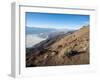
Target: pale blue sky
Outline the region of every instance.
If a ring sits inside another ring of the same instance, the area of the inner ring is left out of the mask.
[[[89,15],[82,15],[76,14],[78,15],[74,14],[58,14],[44,13],[38,13],[30,12],[26,12],[26,26],[29,27],[34,27],[47,28],[51,28],[62,29],[60,28],[64,29],[62,28],[71,29],[77,29],[83,26],[84,25],[89,24]]]

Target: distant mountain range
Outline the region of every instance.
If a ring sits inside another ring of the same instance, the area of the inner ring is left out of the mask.
[[[54,37],[58,35],[67,33],[68,32],[72,32],[74,30],[63,29],[59,29],[49,28],[45,28],[31,27],[26,27],[26,35],[33,34],[37,35],[38,37],[45,38],[49,38]]]
[[[57,30],[56,29],[50,28],[45,28],[33,27],[27,27],[26,25],[26,34],[37,34],[44,33],[45,31],[45,33],[53,31]]]

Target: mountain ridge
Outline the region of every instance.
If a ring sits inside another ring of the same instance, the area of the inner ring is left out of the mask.
[[[42,66],[49,66],[64,65],[70,65],[85,64],[89,64],[89,27],[87,26],[84,27],[74,32],[67,34],[63,34],[56,37],[50,40],[45,41],[38,44],[38,46],[34,46],[37,48],[26,49],[26,67]]]

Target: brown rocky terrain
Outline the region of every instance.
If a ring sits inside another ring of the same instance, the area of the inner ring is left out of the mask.
[[[47,40],[40,43],[33,48],[27,49],[26,50],[26,67],[44,66],[50,66],[65,65],[72,65],[85,64],[89,64],[89,26],[84,26],[86,27],[83,27],[80,29],[74,32],[67,34],[60,35],[52,39]]]

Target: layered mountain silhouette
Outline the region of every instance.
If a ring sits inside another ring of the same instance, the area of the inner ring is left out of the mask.
[[[44,66],[50,66],[65,65],[74,65],[85,64],[89,64],[89,26],[85,26],[81,28],[81,29],[70,32],[60,34],[53,37],[48,38],[48,39],[41,42],[33,47],[29,48],[26,48],[26,67]]]

